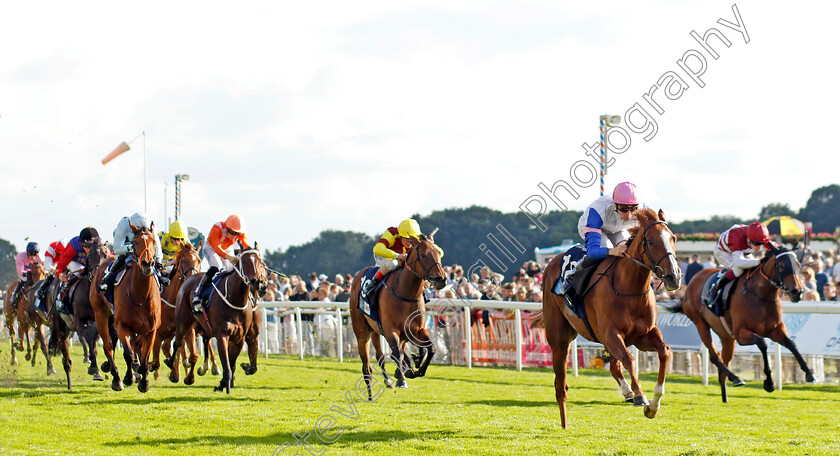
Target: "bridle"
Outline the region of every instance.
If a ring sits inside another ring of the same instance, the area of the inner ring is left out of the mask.
[[[428,266],[424,266],[420,261],[420,256],[418,251],[417,253],[417,248],[419,245],[429,243],[434,250],[435,244],[429,240],[423,240],[418,245],[411,249],[405,263],[405,268],[422,280],[434,280],[435,278],[430,276],[429,271],[432,268],[437,265],[442,269],[442,265],[440,261],[438,261]],[[420,262],[419,266],[423,268],[423,273],[422,275],[410,266]],[[413,252],[414,254],[414,261],[409,261]]]
[[[640,238],[642,245],[640,254],[642,255],[642,261],[640,261],[630,254],[625,253],[625,256],[644,268],[656,275],[659,279],[664,280],[665,271],[660,265],[661,261],[669,257],[673,257],[676,262],[676,256],[673,252],[668,251],[662,256],[658,260],[654,261],[652,255],[647,247],[647,241],[646,234],[649,229],[656,225],[662,224],[667,226],[667,222],[659,220],[647,225],[642,232]],[[650,266],[644,262],[645,258],[653,266]],[[681,271],[676,271],[679,279],[681,276]]]
[[[232,265],[234,270],[250,289],[254,283],[259,287],[264,280],[260,277],[259,278],[258,269],[260,264],[264,265],[261,258],[260,251],[256,249],[249,249],[240,253],[237,259],[237,264]],[[242,271],[243,269],[243,259],[246,254],[251,254],[251,253],[255,254],[258,261],[254,264],[256,269],[255,273],[256,277],[252,279],[247,277]]]
[[[186,281],[187,277],[186,273],[193,270],[193,273],[198,273],[200,268],[200,258],[197,251],[193,250],[184,251],[179,258],[177,267],[177,271],[178,275],[182,281]],[[188,254],[192,256],[197,260],[196,265],[191,267],[187,269],[180,267],[185,264],[183,256]]]
[[[150,276],[154,274],[154,254],[149,246],[155,246],[154,236],[150,231],[143,229],[135,235],[133,242],[134,251],[140,265],[140,269],[143,274],[147,276]],[[150,270],[148,274],[143,270],[144,260],[145,259],[147,263],[151,265]],[[151,242],[142,242],[143,249],[138,251],[138,244],[141,241],[147,241],[151,238]]]
[[[795,252],[791,251],[784,251],[775,255],[773,278],[769,277],[764,271],[764,267],[770,262],[765,261],[758,267],[749,272],[747,279],[744,283],[744,290],[749,291],[753,294],[759,297],[756,293],[748,289],[747,285],[749,281],[755,274],[755,269],[757,269],[761,276],[777,289],[789,294],[795,291],[788,288],[784,283],[784,279],[789,276],[796,273],[792,267],[790,273],[782,275],[782,272],[780,266],[781,262],[779,257],[789,255],[796,259],[797,259]]]

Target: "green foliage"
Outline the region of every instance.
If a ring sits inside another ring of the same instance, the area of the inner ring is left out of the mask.
[[[785,203],[772,203],[763,207],[759,213],[758,218],[759,221],[763,221],[768,219],[772,217],[781,216],[791,216],[796,213],[790,208],[789,204]]]
[[[266,263],[270,267],[288,275],[293,274],[304,276],[311,272],[324,273],[331,277],[336,274],[355,273],[364,267],[372,264],[372,250],[375,239],[365,234],[346,231],[327,230],[322,232],[313,240],[300,246],[292,246],[286,251],[268,251],[266,255]]]
[[[17,274],[15,264],[15,256],[17,253],[15,246],[8,241],[0,238],[0,283],[4,286],[17,278]]]
[[[706,220],[692,220],[676,223],[671,223],[670,228],[675,233],[691,234],[692,233],[721,233],[732,227],[732,225],[750,223],[750,220],[744,220],[734,216],[728,215],[721,216],[715,215]]]
[[[739,388],[730,388],[730,402],[722,405],[716,380],[703,387],[700,378],[668,374],[660,415],[651,421],[643,416],[641,408],[624,403],[608,371],[582,368],[580,377],[568,376],[569,429],[562,429],[555,397],[553,372],[549,369],[472,368],[432,365],[425,377],[409,381],[410,389],[387,390],[373,402],[361,401],[355,393],[362,366],[356,357],[341,363],[332,360],[283,356],[259,357],[259,371],[250,377],[237,370],[235,389],[229,395],[212,392],[220,377],[197,377],[195,385],[171,384],[166,378],[169,370],[165,366],[147,394],[139,393],[134,385],[121,392],[110,391],[109,380],[94,383],[86,373],[78,343],[73,354],[74,392],[67,392],[63,373],[48,377],[41,354],[35,368],[24,363],[11,372],[7,342],[0,353],[0,448],[4,455],[152,454],[157,455],[272,455],[310,454],[302,446],[274,453],[280,444],[295,442],[294,433],[308,433],[313,452],[325,451],[324,455],[679,455],[840,455],[837,419],[840,409],[838,385],[785,384],[784,390],[766,393],[758,380]],[[641,373],[641,388],[652,399],[656,374]],[[334,443],[323,445],[316,435],[316,421],[326,416],[319,426],[322,434],[338,436]],[[120,352],[117,357],[121,373],[126,369]]]
[[[803,221],[809,221],[813,223],[813,232],[833,232],[837,226],[840,226],[840,185],[833,184],[827,186],[821,187],[813,191],[804,208],[800,210],[798,218]]]

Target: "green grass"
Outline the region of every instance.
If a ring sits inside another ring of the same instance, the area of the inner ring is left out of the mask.
[[[10,369],[7,340],[0,352],[0,454],[138,454],[207,455],[228,454],[269,455],[284,441],[294,442],[293,433],[313,432],[319,416],[332,415],[344,432],[335,442],[323,448],[328,455],[476,454],[709,455],[840,455],[840,387],[829,385],[784,385],[784,390],[766,394],[758,381],[730,391],[730,404],[721,404],[717,386],[703,387],[699,378],[669,375],[659,417],[651,421],[643,416],[642,409],[622,402],[609,372],[583,369],[581,377],[570,379],[569,430],[561,429],[553,388],[553,373],[544,369],[519,372],[510,369],[431,366],[427,377],[410,381],[410,389],[388,390],[375,403],[356,402],[358,415],[355,420],[330,410],[331,406],[346,408],[345,391],[353,392],[361,369],[357,359],[343,363],[321,359],[298,360],[284,355],[261,360],[258,374],[253,376],[237,375],[237,387],[230,396],[211,391],[219,377],[198,377],[195,386],[173,385],[163,376],[143,395],[133,386],[121,392],[110,391],[109,382],[93,383],[77,350],[74,359],[74,391],[66,392],[63,374],[47,377],[42,357],[35,369],[27,364]],[[652,398],[654,375],[642,375],[643,389]],[[291,448],[280,454],[296,454]],[[319,442],[313,435],[307,441]]]

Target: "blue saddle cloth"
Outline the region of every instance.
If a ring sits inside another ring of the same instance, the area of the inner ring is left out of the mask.
[[[368,285],[373,279],[379,268],[377,267],[370,267],[363,273],[359,295],[359,308],[362,313],[376,322],[381,332],[383,332],[381,321],[379,313],[378,302],[376,298],[379,292],[384,285],[388,275],[385,276],[379,283],[370,295],[372,302],[369,302],[367,297],[364,292]]]
[[[571,278],[574,274],[585,256],[585,251],[580,244],[576,244],[565,252],[562,257],[561,270],[557,280],[551,289],[555,294],[562,295],[567,291],[567,285],[571,282]]]
[[[208,305],[210,297],[215,290],[212,285],[207,285],[202,292],[200,297],[205,308]],[[216,285],[216,287],[219,287],[220,282],[227,276],[233,273],[233,270],[225,270],[216,274],[212,280],[212,284]]]
[[[714,274],[710,275],[705,282],[701,291],[701,302],[705,305],[717,316],[722,316],[728,306],[733,285],[738,282],[738,277],[724,286],[723,294],[721,299],[722,303],[719,307],[715,305],[715,300],[716,296],[711,294],[711,290],[727,272],[727,269],[722,269]]]

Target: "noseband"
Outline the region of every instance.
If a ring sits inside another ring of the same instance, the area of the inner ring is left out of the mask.
[[[254,284],[259,285],[261,281],[261,278],[257,277],[253,279],[248,278],[242,271],[243,267],[243,259],[246,254],[253,253],[257,256],[255,257],[262,262],[259,250],[253,249],[242,251],[238,257],[237,264],[233,265],[233,268],[245,284],[250,287]],[[255,275],[257,272],[255,270]]]
[[[665,270],[658,264],[664,259],[673,256],[676,261],[676,255],[672,252],[668,251],[661,257],[658,260],[654,261],[650,252],[647,248],[647,241],[646,236],[647,230],[656,225],[663,224],[667,226],[667,222],[663,221],[656,221],[646,226],[642,232],[640,241],[642,242],[641,253],[643,260],[647,259],[652,266],[649,266],[645,263],[628,254],[625,255],[625,256],[644,268],[650,271],[663,281],[664,279]]]
[[[793,274],[793,270],[791,270],[790,274],[782,275],[780,268],[780,264],[779,257],[786,255],[791,255],[795,260],[796,258],[795,252],[787,251],[775,255],[774,273],[772,278],[768,277],[763,270],[764,264],[757,268],[762,276],[772,285],[777,289],[789,294],[794,291],[787,288],[784,283],[785,278]],[[748,278],[750,278],[755,274],[751,274]]]
[[[199,259],[198,254],[195,250],[191,250],[188,252],[182,253],[181,257],[178,261],[178,267],[177,269],[178,275],[182,280],[182,281],[187,279],[186,272],[191,270],[195,273],[199,273],[200,263],[200,257]],[[194,266],[189,269],[185,269],[180,266],[184,263],[183,256],[187,254],[194,256],[198,261],[198,266]]]
[[[416,276],[422,280],[433,280],[434,278],[429,275],[429,270],[436,265],[442,266],[441,262],[437,261],[428,267],[424,267],[421,262],[418,266],[423,267],[423,275],[419,274],[419,273],[410,267],[415,264],[420,262],[419,253],[416,252],[416,247],[411,250],[415,253],[413,261],[409,262],[407,257],[405,268],[411,272]],[[420,245],[421,244],[427,243],[431,244],[432,248],[436,248],[432,241],[427,240],[425,241],[421,241]]]

